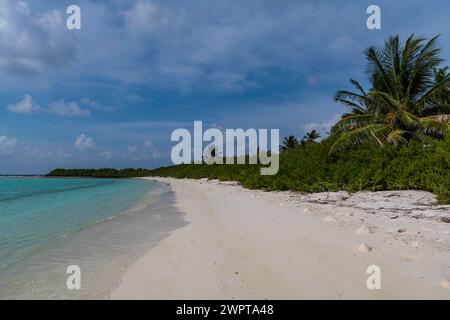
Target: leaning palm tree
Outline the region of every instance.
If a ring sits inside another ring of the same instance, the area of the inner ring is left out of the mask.
[[[350,108],[350,113],[344,114],[341,120],[333,127],[332,132],[336,139],[331,148],[330,153],[354,144],[367,143],[382,145],[389,143],[397,145],[407,142],[413,139],[420,140],[425,136],[442,138],[449,132],[449,124],[442,121],[450,111],[449,101],[450,95],[450,75],[445,68],[438,69],[443,60],[439,57],[441,50],[437,44],[438,36],[428,40],[411,35],[402,47],[398,36],[392,36],[386,42],[383,48],[370,47],[366,52],[367,63],[367,72],[371,88],[368,92],[355,80],[350,81],[356,88],[356,92],[348,91],[338,91],[334,99]]]
[[[282,144],[282,145],[280,148],[281,151],[286,151],[292,149],[293,149],[299,146],[299,144],[298,140],[295,136],[291,135],[289,136],[284,138]]]

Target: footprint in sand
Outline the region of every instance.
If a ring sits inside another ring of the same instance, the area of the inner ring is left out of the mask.
[[[404,257],[407,261],[412,262],[418,260],[418,257],[413,255],[411,255],[405,254],[407,255],[402,255],[402,257]]]

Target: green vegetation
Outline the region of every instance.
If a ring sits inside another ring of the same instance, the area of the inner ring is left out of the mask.
[[[284,138],[280,147],[280,151],[285,151],[296,148],[300,145],[299,144],[298,140],[295,136],[291,135],[292,136],[286,137]]]
[[[375,146],[356,146],[348,150],[337,151],[333,155],[329,156],[329,150],[334,141],[330,137],[320,143],[309,144],[304,148],[291,149],[281,153],[280,158],[280,169],[277,175],[271,176],[260,176],[259,166],[253,165],[224,165],[190,164],[159,168],[151,171],[150,175],[157,176],[200,179],[205,178],[239,182],[245,187],[252,189],[281,190],[291,190],[305,192],[314,192],[346,190],[352,192],[363,190],[373,191],[411,189],[426,190],[435,193],[441,203],[450,203],[450,138],[443,140],[430,139],[423,143],[415,142],[399,147],[389,145],[382,148]]]
[[[312,143],[316,143],[316,140],[322,137],[320,135],[315,129],[310,132],[307,133],[300,142],[300,143],[304,148],[306,144]]]
[[[308,144],[303,148],[296,148],[280,153],[280,169],[277,175],[271,176],[261,176],[258,165],[243,164],[225,165],[189,164],[159,168],[154,170],[140,169],[125,169],[121,170],[109,169],[76,169],[72,170],[56,169],[47,176],[72,177],[120,178],[155,176],[198,179],[205,178],[239,182],[245,187],[252,189],[279,190],[291,190],[305,192],[313,192],[346,190],[352,192],[363,190],[371,191],[412,189],[425,190],[435,193],[441,203],[450,203],[450,137],[444,140],[430,139],[422,143],[413,141],[407,145],[399,147],[389,145],[382,148],[364,145],[354,147],[348,150],[337,151],[331,157],[328,153],[333,142],[333,138],[328,138],[319,143]]]
[[[350,108],[350,113],[344,115],[340,121],[332,128],[330,136],[320,142],[315,142],[320,137],[316,131],[309,132],[300,142],[295,136],[286,137],[282,142],[280,157],[280,170],[275,176],[261,176],[259,165],[241,164],[228,165],[188,164],[148,170],[144,169],[54,170],[49,176],[102,177],[126,177],[159,176],[181,178],[204,178],[237,181],[247,188],[273,190],[291,190],[305,192],[312,192],[346,190],[351,192],[363,190],[379,191],[384,190],[416,189],[430,191],[436,194],[441,203],[450,203],[450,138],[448,134],[450,117],[450,74],[447,67],[439,66],[443,62],[439,57],[440,49],[437,45],[437,37],[426,42],[411,35],[402,48],[398,36],[390,37],[383,48],[369,48],[366,53],[368,64],[367,72],[371,88],[367,92],[356,80],[350,80],[358,92],[338,91],[335,98]],[[217,151],[214,147],[209,153],[214,157]]]
[[[319,133],[315,130],[311,130],[313,131],[309,132],[299,141],[295,136],[291,135],[283,139],[282,144],[280,147],[280,151],[283,152],[289,150],[294,149],[300,146],[304,147],[308,144],[317,142],[315,141],[321,137]]]

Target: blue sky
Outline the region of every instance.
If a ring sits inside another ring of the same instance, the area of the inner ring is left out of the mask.
[[[348,79],[353,78],[365,83],[363,50],[371,45],[381,44],[390,34],[399,34],[404,38],[413,33],[429,37],[440,33],[444,59],[450,59],[449,1],[439,1],[307,1],[271,0],[221,1],[191,0],[187,1],[101,0],[68,1],[32,0],[1,0],[0,9],[0,173],[44,173],[56,167],[151,167],[170,164],[170,134],[175,128],[192,127],[193,120],[201,120],[208,126],[223,128],[279,128],[281,136],[292,134],[302,137],[306,130],[316,128],[324,133],[345,109],[333,102],[333,93],[339,89],[349,88]],[[78,4],[82,12],[82,30],[68,30],[65,26],[67,5]],[[382,12],[382,30],[368,30],[366,26],[366,8],[371,4],[380,5]]]

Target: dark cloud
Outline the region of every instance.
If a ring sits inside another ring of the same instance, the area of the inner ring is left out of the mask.
[[[29,75],[43,73],[49,70],[68,66],[73,62],[76,56],[76,48],[73,36],[67,32],[65,25],[65,13],[60,10],[55,9],[43,11],[35,11],[36,8],[31,6],[28,2],[24,1],[3,0],[0,4],[0,70],[9,74]]]

